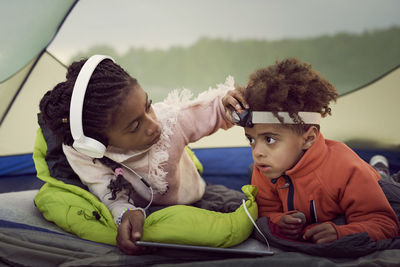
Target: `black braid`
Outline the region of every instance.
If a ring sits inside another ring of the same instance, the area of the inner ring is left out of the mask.
[[[132,197],[131,197],[135,192],[135,190],[130,182],[127,181],[123,175],[119,174],[118,174],[115,180],[111,180],[109,185],[107,186],[110,190],[112,196],[108,199],[111,200],[115,200],[118,193],[119,192],[124,190],[126,193],[128,197],[128,202],[129,202],[133,205],[134,205],[133,200],[131,203]],[[109,167],[113,170],[114,173],[117,168],[122,168],[122,165],[106,157],[102,157],[104,158],[98,159],[98,160],[105,165]]]
[[[82,122],[85,135],[95,139],[107,146],[108,140],[105,132],[111,124],[125,95],[133,88],[138,85],[137,80],[133,78],[121,67],[110,60],[106,59],[101,62],[96,68],[91,77],[86,92],[83,107]],[[65,81],[58,84],[51,90],[46,93],[41,100],[39,107],[45,124],[51,131],[55,135],[58,140],[67,145],[72,146],[73,142],[69,124],[69,117],[70,104],[73,88],[77,77],[86,59],[72,63],[68,69]],[[112,195],[111,199],[115,199],[118,192],[127,189],[129,198],[134,191],[132,185],[122,176],[118,176],[116,181],[111,180],[109,185]],[[105,159],[100,159],[101,162],[113,170],[120,167],[118,163]],[[66,118],[68,123],[64,123]]]

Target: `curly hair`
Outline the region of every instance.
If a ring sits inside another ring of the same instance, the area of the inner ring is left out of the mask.
[[[107,146],[108,142],[106,131],[112,124],[125,95],[136,86],[138,86],[137,80],[129,75],[126,71],[117,64],[108,59],[101,62],[96,68],[93,73],[88,84],[83,105],[82,122],[85,135],[95,139]],[[50,130],[55,135],[56,139],[68,146],[72,146],[74,141],[71,132],[69,122],[70,103],[75,82],[80,71],[87,59],[84,59],[73,63],[69,66],[66,77],[66,81],[59,83],[51,90],[45,93],[39,104],[41,115],[45,124]],[[111,199],[115,199],[117,193],[125,189],[131,193],[133,189],[131,185],[127,185],[125,178],[117,177],[116,182],[110,181],[109,187],[111,191],[112,195]],[[99,159],[99,161],[114,170],[121,167],[121,165],[106,158]]]
[[[259,111],[271,111],[283,124],[283,119],[278,114],[278,112],[284,111],[289,113],[290,117],[295,121],[296,125],[284,125],[290,128],[300,128],[307,129],[311,125],[306,126],[297,113],[302,111],[311,112],[318,112],[324,117],[331,114],[331,110],[328,104],[332,101],[336,101],[338,94],[335,87],[312,68],[311,64],[306,63],[294,58],[288,58],[266,68],[259,69],[251,74],[247,86],[240,89],[244,91],[245,98],[252,110]]]

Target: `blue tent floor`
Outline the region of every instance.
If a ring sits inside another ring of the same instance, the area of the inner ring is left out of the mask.
[[[0,180],[0,193],[15,192],[28,190],[39,189],[44,183],[44,182],[37,178],[35,174],[29,174],[27,175],[15,176],[5,177],[1,177]]]
[[[194,152],[202,163],[204,168],[203,176],[206,181],[213,184],[222,184],[233,189],[240,190],[242,186],[249,183],[249,167],[252,162],[251,148],[246,147],[240,147],[236,148],[218,148],[194,149]],[[32,155],[27,154],[19,156],[24,164],[18,163],[18,157],[13,156],[14,161],[13,166],[22,166],[21,170],[15,170],[15,168],[7,168],[6,165],[10,161],[10,157],[4,158],[0,158],[0,166],[5,166],[0,169],[13,171],[10,173],[0,173],[0,193],[21,191],[35,189],[39,189],[44,183],[36,177]],[[388,150],[359,149],[354,151],[368,163],[372,156],[379,154],[383,155],[388,158],[390,167],[390,173],[393,174],[400,171],[400,151]]]

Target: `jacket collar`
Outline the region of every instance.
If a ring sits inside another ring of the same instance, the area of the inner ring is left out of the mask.
[[[320,132],[316,141],[304,154],[294,167],[286,171],[286,175],[293,177],[299,177],[304,176],[308,174],[313,171],[320,166],[326,157],[328,152],[328,149],[323,136]]]

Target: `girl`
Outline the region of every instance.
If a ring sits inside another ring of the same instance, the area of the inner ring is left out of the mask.
[[[193,204],[202,207],[201,200],[206,190],[206,184],[197,170],[185,147],[189,143],[211,134],[220,128],[227,129],[233,125],[226,117],[221,100],[228,90],[233,89],[233,78],[228,77],[226,83],[200,95],[196,100],[189,101],[190,95],[184,92],[180,95],[175,91],[162,103],[152,104],[147,93],[142,89],[137,80],[133,78],[110,58],[105,56],[95,55],[88,59],[73,63],[68,69],[66,81],[60,83],[45,94],[40,103],[41,115],[45,124],[63,144],[63,151],[74,172],[78,175],[83,184],[106,205],[111,212],[118,226],[117,244],[124,253],[131,254],[138,253],[142,248],[135,246],[135,241],[140,240],[146,214],[144,210],[153,205]]]

